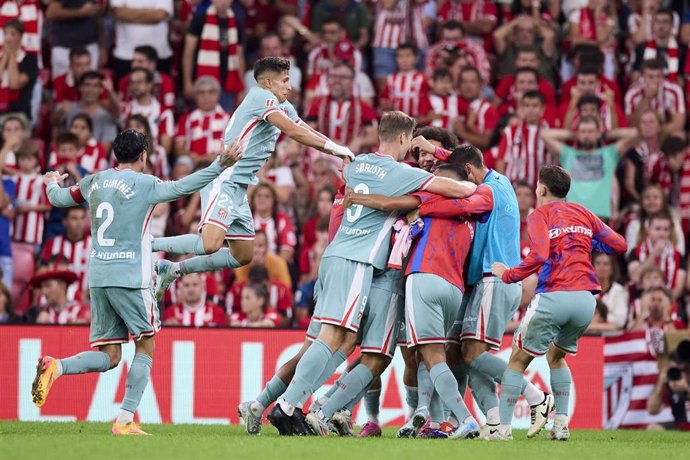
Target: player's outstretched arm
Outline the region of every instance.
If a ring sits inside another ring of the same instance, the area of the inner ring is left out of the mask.
[[[354,205],[360,205],[385,212],[400,211],[409,211],[417,208],[422,201],[417,197],[410,195],[406,195],[395,197],[389,197],[384,195],[374,194],[362,194],[354,193],[352,189],[347,189],[343,204],[344,208]]]
[[[434,193],[449,198],[465,198],[473,194],[477,188],[476,184],[466,181],[458,181],[448,178],[435,176],[434,178],[427,186],[424,190],[430,193]]]
[[[470,197],[459,199],[436,199],[423,202],[419,209],[420,216],[425,217],[425,216],[441,218],[469,218],[473,216],[484,214],[493,210],[493,195],[489,187],[486,186],[478,188]]]
[[[593,226],[592,249],[601,252],[612,255],[617,255],[625,253],[627,250],[627,243],[624,237],[617,233],[597,217],[592,214]]]
[[[316,133],[312,128],[300,123],[296,123],[281,111],[275,110],[266,117],[270,123],[279,129],[285,134],[291,138],[302,144],[344,159],[354,160],[354,154],[346,147],[338,145],[320,133]]]
[[[46,187],[46,191],[49,202],[54,206],[63,208],[76,206],[85,201],[78,186],[76,186],[69,188],[62,188],[61,185],[68,176],[68,174],[61,174],[55,171],[50,171],[43,176],[43,180]]]
[[[221,140],[221,155],[208,167],[189,175],[182,179],[177,181],[168,181],[164,182],[159,180],[154,181],[152,191],[147,197],[150,204],[172,201],[191,194],[200,190],[216,178],[224,169],[233,165],[241,158],[243,151],[243,146],[237,139],[233,139],[229,145],[225,146]]]

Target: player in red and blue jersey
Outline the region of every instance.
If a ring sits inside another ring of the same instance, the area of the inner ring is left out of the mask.
[[[538,271],[539,280],[535,296],[514,336],[513,352],[501,382],[500,416],[501,424],[491,439],[512,440],[511,424],[514,407],[520,394],[523,373],[534,357],[546,355],[551,372],[551,385],[555,399],[556,417],[549,438],[553,440],[566,440],[570,437],[567,423],[572,377],[565,359],[566,354],[576,354],[577,342],[592,320],[596,302],[594,295],[602,290],[591,263],[591,252],[595,250],[609,254],[621,254],[627,250],[625,239],[610,228],[591,212],[579,204],[564,202],[570,187],[570,177],[566,170],[557,166],[546,166],[541,169],[537,189],[538,209],[528,217],[528,231],[530,242],[530,253],[517,267],[509,268],[499,262],[492,266],[493,273],[507,283],[515,283]]]
[[[473,438],[479,435],[479,426],[467,409],[460,394],[457,381],[446,363],[445,345],[447,332],[457,316],[465,287],[462,270],[471,246],[474,233],[474,222],[454,217],[449,219],[425,217],[420,235],[412,243],[405,270],[405,312],[408,347],[415,349],[422,357],[417,373],[418,393],[417,408],[411,420],[415,435],[428,420],[432,394],[436,391],[446,406],[461,423],[450,438]],[[397,210],[403,211],[434,203],[445,198],[425,192],[419,192],[408,196],[388,198],[380,195],[348,194],[347,199],[353,203],[376,208],[387,212]],[[465,178],[463,170],[454,165],[441,165],[434,174],[459,180]]]

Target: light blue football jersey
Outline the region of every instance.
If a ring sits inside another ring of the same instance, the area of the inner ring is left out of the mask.
[[[281,132],[267,120],[267,116],[281,109],[291,120],[297,122],[299,117],[293,105],[287,101],[280,103],[275,95],[264,88],[254,87],[247,94],[232,116],[224,132],[224,143],[229,144],[233,138],[239,138],[244,145],[244,152],[242,157],[233,168],[228,180],[232,182],[246,184],[258,184],[256,174],[270,156],[275,149],[276,142]]]
[[[109,169],[86,177],[70,189],[64,189],[53,183],[48,186],[47,193],[49,200],[53,205],[61,207],[75,206],[76,202],[85,200],[89,204],[92,236],[92,249],[89,266],[89,287],[121,287],[143,289],[148,288],[152,281],[151,222],[153,209],[157,203],[171,201],[198,191],[220,174],[222,170],[217,160],[208,167],[177,181],[164,182],[153,176],[136,172],[130,169]]]
[[[352,205],[346,209],[342,222],[334,239],[324,252],[324,257],[339,257],[372,265],[380,271],[385,268],[390,247],[391,229],[399,212],[387,213],[359,205]],[[356,193],[369,194],[379,194],[387,196],[402,196],[422,189],[433,179],[433,175],[423,170],[396,161],[390,156],[375,153],[359,155],[347,166],[344,173],[348,187],[353,189]]]

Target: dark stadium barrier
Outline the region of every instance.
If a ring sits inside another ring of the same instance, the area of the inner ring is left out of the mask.
[[[253,399],[279,366],[299,350],[304,339],[304,331],[232,329],[203,329],[166,327],[157,337],[152,380],[144,395],[137,416],[144,423],[182,423],[219,424],[238,423],[236,408],[240,401]],[[73,421],[80,420],[109,422],[115,418],[124,394],[126,371],[134,353],[133,342],[123,346],[123,359],[118,367],[106,373],[68,376],[57,381],[43,409],[36,408],[31,401],[30,388],[37,360],[42,353],[61,358],[88,349],[88,326],[0,326],[0,381],[0,419],[35,421]],[[574,381],[570,428],[602,428],[602,405],[604,366],[604,340],[599,337],[585,337],[580,342],[578,356],[569,359]],[[402,380],[404,364],[399,352],[383,378],[381,422],[390,425],[403,424],[405,395]],[[538,386],[549,388],[549,370],[543,357],[529,366],[528,376]],[[526,428],[529,424],[529,407],[522,398],[515,410],[515,427]],[[505,335],[500,353],[507,358],[510,352],[511,337]],[[358,404],[354,412],[356,423],[363,424],[367,417]],[[477,414],[477,409],[468,392],[469,407]]]

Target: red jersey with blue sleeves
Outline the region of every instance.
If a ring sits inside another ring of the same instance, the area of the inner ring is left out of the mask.
[[[527,222],[530,245],[530,252],[521,264],[504,272],[502,280],[507,283],[518,282],[539,271],[539,279],[536,292],[541,293],[557,291],[573,291],[588,290],[595,294],[602,290],[591,263],[591,250],[600,251],[609,254],[620,254],[626,252],[627,246],[624,238],[605,224],[586,208],[576,203],[555,202],[540,207],[529,216]]]
[[[463,268],[472,244],[474,233],[474,222],[459,218],[457,214],[447,218],[423,217],[424,226],[422,232],[414,242],[411,248],[404,275],[415,273],[429,273],[439,276],[457,287],[463,292],[465,291],[463,275]],[[425,192],[413,194],[422,200],[422,206],[426,204],[431,206],[439,202],[449,200],[441,196]]]
[[[485,184],[480,184],[473,194],[468,197],[460,199],[455,199],[440,197],[437,199],[424,199],[421,195],[417,195],[422,199],[422,203],[419,208],[420,217],[455,218],[475,218],[481,222],[485,220],[493,209],[494,202],[491,188]]]

